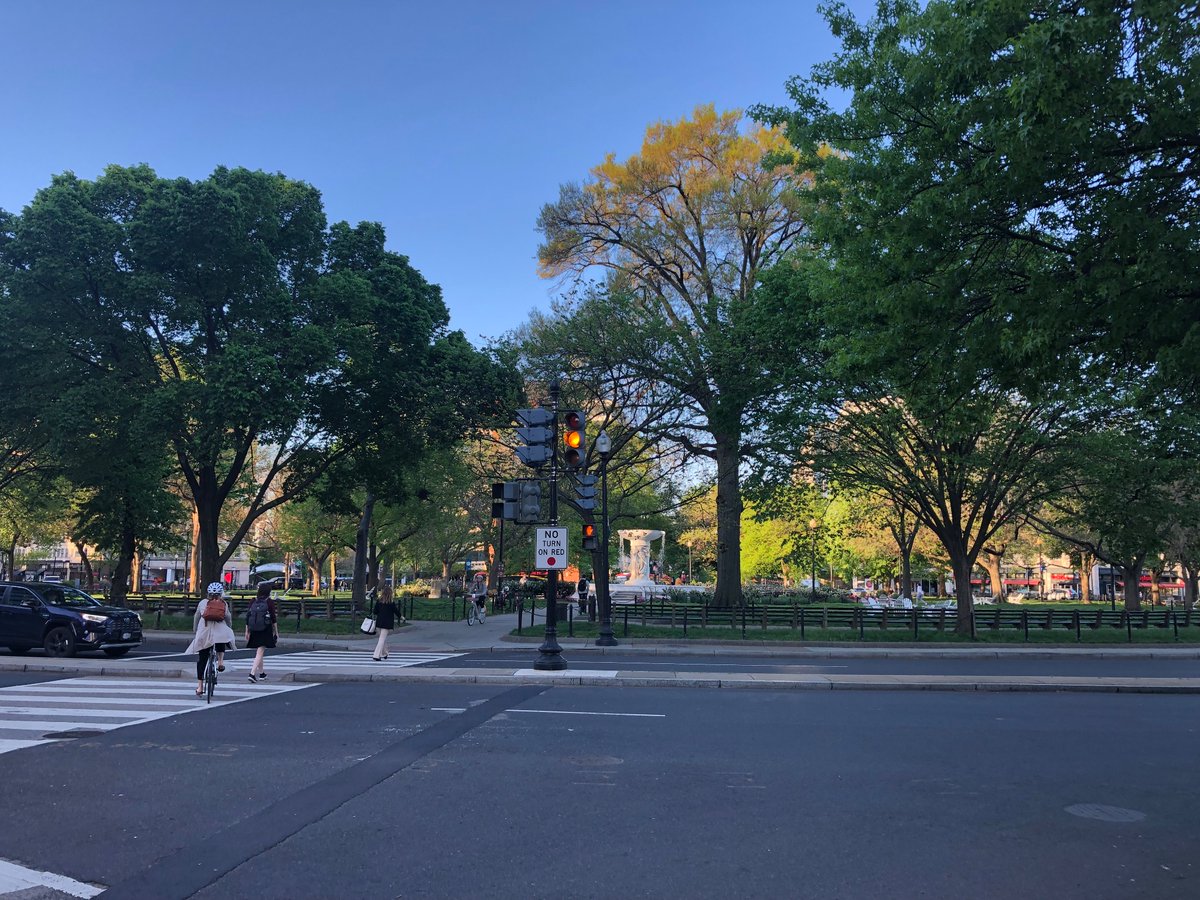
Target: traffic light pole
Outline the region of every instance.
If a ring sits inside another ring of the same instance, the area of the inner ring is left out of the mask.
[[[547,569],[545,633],[544,640],[539,649],[539,655],[532,667],[537,670],[559,671],[567,668],[567,662],[562,656],[562,650],[557,640],[557,613],[558,569]],[[551,446],[553,451],[550,461],[549,498],[549,525],[558,526],[557,515],[558,503],[557,490],[559,452],[558,447],[558,420],[560,385],[555,379],[550,385],[551,410],[553,414]]]

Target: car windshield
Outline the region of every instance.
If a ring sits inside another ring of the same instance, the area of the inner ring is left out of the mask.
[[[44,600],[49,604],[57,606],[82,609],[88,609],[98,607],[102,604],[84,592],[68,587],[42,589],[41,594]]]

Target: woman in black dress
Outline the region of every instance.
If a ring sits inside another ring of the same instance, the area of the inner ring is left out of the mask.
[[[247,610],[245,635],[247,648],[257,650],[248,676],[251,683],[266,679],[264,667],[265,648],[276,648],[278,637],[278,620],[275,602],[271,595],[270,584],[260,584],[257,589],[256,597]],[[262,617],[260,604],[266,603],[266,618]]]
[[[380,661],[387,658],[388,654],[387,643],[389,632],[395,628],[396,614],[392,588],[386,584],[381,590],[374,611],[378,636],[378,640],[373,656],[374,661]]]

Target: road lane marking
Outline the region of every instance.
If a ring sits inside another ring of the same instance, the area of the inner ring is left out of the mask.
[[[176,715],[223,707],[232,704],[304,689],[313,686],[302,684],[250,685],[240,688],[219,684],[212,705],[194,695],[191,680],[164,680],[136,679],[131,681],[79,678],[0,688],[0,753],[15,751],[63,739],[47,736],[75,731],[106,733],[115,729],[141,724]],[[27,739],[37,732],[40,739]]]
[[[92,898],[102,893],[104,889],[53,873],[31,869],[9,861],[0,860],[0,894],[29,890],[45,887],[79,898]]]
[[[595,716],[666,718],[666,714],[651,714],[612,712],[589,711],[557,710],[525,709],[506,709],[505,713],[534,713],[549,714]],[[466,708],[430,708],[431,711],[438,711],[452,713],[463,713]]]

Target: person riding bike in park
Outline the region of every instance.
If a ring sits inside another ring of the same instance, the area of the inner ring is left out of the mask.
[[[481,573],[477,573],[471,583],[469,590],[469,597],[479,608],[480,619],[484,618],[486,614],[487,584],[486,577]]]
[[[185,654],[198,653],[196,696],[202,696],[204,687],[202,682],[210,654],[215,650],[217,654],[217,670],[224,672],[224,652],[234,650],[236,637],[232,629],[232,614],[230,605],[225,598],[224,586],[218,581],[208,585],[205,598],[201,599],[196,608],[193,619],[195,635]]]

